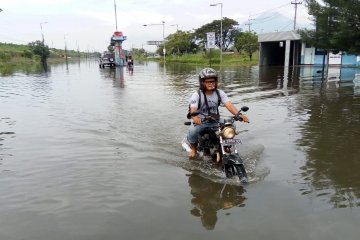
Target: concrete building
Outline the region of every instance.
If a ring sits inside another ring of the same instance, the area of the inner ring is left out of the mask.
[[[260,56],[259,61],[259,66],[271,66],[275,65],[288,67],[294,65],[322,65],[324,60],[326,65],[329,63],[329,65],[354,66],[360,66],[360,56],[344,54],[341,53],[337,54],[330,53],[328,57],[326,54],[324,59],[324,51],[317,49],[302,42],[300,35],[293,31],[287,31],[285,32],[275,32],[260,34],[258,35],[259,49]]]

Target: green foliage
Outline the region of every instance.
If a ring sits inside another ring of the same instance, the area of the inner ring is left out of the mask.
[[[206,50],[207,32],[215,32],[215,43],[220,49],[220,40],[222,36],[222,49],[225,51],[234,46],[235,40],[241,33],[241,29],[236,27],[239,23],[237,21],[224,17],[222,23],[222,34],[220,34],[220,30],[221,20],[214,20],[213,22],[206,24],[201,27],[197,29],[193,33],[189,31],[179,31],[166,37],[166,56],[174,55],[179,56],[190,53],[195,54],[202,51],[201,50]],[[156,52],[161,56],[163,56],[163,50],[164,46],[160,45]]]
[[[6,43],[0,43],[0,71],[5,69],[14,68],[18,68],[29,67],[36,66],[41,68],[42,65],[39,64],[41,60],[41,55],[34,55],[33,51],[31,50],[30,45],[25,45]],[[58,49],[52,48],[48,50],[50,53],[49,57],[52,62],[60,62],[65,61],[65,53],[64,49]],[[73,58],[71,59],[76,59],[80,57],[93,57],[95,53],[74,51],[75,50],[67,50],[67,56]]]
[[[48,46],[43,43],[42,41],[38,40],[34,42],[32,42],[28,44],[31,50],[35,55],[39,55],[41,57],[41,61],[44,65],[45,64],[48,57],[49,57],[50,53]]]
[[[26,45],[20,45],[9,43],[0,43],[0,51],[12,52],[16,55],[21,53],[25,50],[29,50],[29,47]]]
[[[235,44],[235,48],[239,51],[237,52],[246,52],[248,55],[250,59],[250,62],[252,59],[252,54],[256,51],[258,50],[258,45],[259,47],[258,41],[258,37],[256,33],[252,32],[243,32],[237,39]]]
[[[209,53],[185,54],[181,56],[168,56],[166,60],[168,62],[175,62],[189,64],[194,64],[206,66],[216,66],[220,65],[220,51],[218,50],[212,50],[211,53],[211,61],[210,63]],[[221,63],[225,66],[237,66],[250,65],[254,65],[258,64],[258,54],[254,54],[254,56],[252,60],[251,60],[246,56],[241,55],[234,53],[232,54],[223,54],[223,63]]]
[[[146,53],[145,49],[141,48],[132,48],[131,54],[132,56],[136,56],[137,58],[142,57],[146,57],[147,55],[147,51]]]
[[[324,0],[320,3],[315,0],[305,0],[308,8],[309,15],[313,16],[313,21],[315,26],[314,30],[304,29],[298,30],[304,42],[308,43],[318,48],[329,50],[334,52],[343,51],[351,53],[360,53],[360,1],[356,0]]]
[[[114,53],[114,46],[110,45],[107,47],[107,50],[112,53]]]
[[[12,57],[10,53],[4,52],[0,52],[0,61],[4,62],[8,62],[11,58]]]
[[[196,48],[196,46],[194,42],[193,41],[193,35],[188,30],[187,32],[183,31],[177,31],[176,33],[172,34],[167,37],[166,46],[166,47],[167,54],[174,54],[181,55],[190,52],[192,52],[194,47]]]
[[[41,56],[37,55],[36,55],[33,57],[36,62],[37,62],[41,61]]]
[[[220,41],[222,37],[222,49],[226,51],[234,42],[235,38],[241,31],[242,30],[235,27],[238,25],[238,22],[232,19],[227,18],[225,17],[222,21],[222,34],[220,34],[221,24],[221,20],[215,20],[212,22],[204,25],[196,30],[194,34],[194,38],[198,43],[201,46],[205,47],[206,42],[207,38],[207,32],[215,32],[215,45],[219,47],[220,49]]]
[[[32,59],[31,58],[33,57],[33,53],[29,50],[24,50],[22,54],[20,55],[23,57]]]

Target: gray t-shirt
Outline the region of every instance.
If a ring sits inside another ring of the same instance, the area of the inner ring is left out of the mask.
[[[218,95],[215,90],[211,95],[206,95],[210,112],[211,113],[217,114],[218,102]],[[200,118],[203,119],[208,115],[208,112],[207,107],[205,101],[204,94],[201,90],[200,92],[201,98],[201,104],[200,109],[198,109]],[[190,99],[190,107],[193,108],[193,107],[198,108],[199,99],[199,95],[197,91],[192,94],[192,95]],[[220,103],[224,104],[229,101],[229,99],[224,91],[218,89],[221,100]]]

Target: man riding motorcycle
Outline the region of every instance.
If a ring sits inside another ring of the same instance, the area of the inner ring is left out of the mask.
[[[191,148],[189,159],[195,159],[197,154],[197,148],[199,135],[205,128],[217,126],[215,121],[208,121],[209,117],[219,119],[219,114],[218,107],[222,102],[231,114],[235,115],[239,115],[239,111],[232,103],[227,96],[225,92],[217,88],[218,86],[218,77],[217,73],[214,69],[210,68],[205,68],[200,71],[199,76],[199,81],[200,89],[192,94],[190,101],[190,116],[192,120],[192,123],[189,128],[187,139],[190,144]],[[241,115],[240,118],[245,122],[249,122],[248,118],[244,115]]]

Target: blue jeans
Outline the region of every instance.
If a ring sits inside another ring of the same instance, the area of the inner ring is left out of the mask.
[[[189,128],[188,132],[187,139],[190,144],[194,144],[198,143],[198,140],[200,132],[204,129],[210,127],[210,128],[213,127],[217,126],[217,122],[205,122],[200,125],[194,125],[194,123],[192,122]]]

